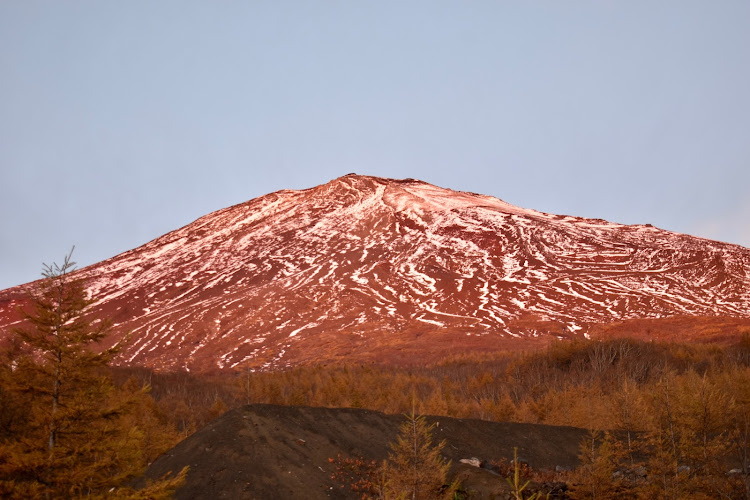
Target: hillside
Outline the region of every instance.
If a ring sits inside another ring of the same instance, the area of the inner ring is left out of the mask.
[[[220,499],[280,498],[295,499],[360,498],[332,478],[336,470],[334,460],[340,453],[343,457],[382,460],[388,456],[387,444],[395,439],[404,417],[366,410],[279,406],[275,405],[249,405],[232,411],[217,419],[170,450],[148,468],[145,478],[158,478],[170,471],[180,470],[186,465],[190,466],[186,484],[176,492],[176,499]],[[492,498],[491,494],[506,491],[505,479],[492,472],[461,463],[461,459],[499,460],[513,458],[513,447],[518,447],[519,454],[532,468],[554,470],[556,466],[576,467],[578,446],[586,431],[576,428],[431,417],[429,421],[438,423],[434,435],[437,440],[446,439],[444,455],[453,462],[452,474],[461,477],[465,489],[475,491],[475,498]]]
[[[117,364],[204,371],[223,369],[272,369],[315,362],[419,363],[459,352],[481,352],[537,346],[558,338],[599,335],[610,325],[653,319],[648,329],[659,338],[661,318],[700,318],[710,326],[743,323],[750,317],[750,249],[666,231],[646,225],[628,226],[600,220],[544,213],[517,207],[492,197],[440,188],[414,179],[395,180],[351,174],[305,191],[279,191],[211,214],[140,247],[79,271],[95,301],[89,314],[114,321],[110,343],[130,334],[130,341],[118,359]],[[7,337],[33,283],[0,292],[0,337]],[[711,337],[732,337],[734,327],[722,328]],[[700,327],[692,338],[683,337],[678,340],[701,340]]]

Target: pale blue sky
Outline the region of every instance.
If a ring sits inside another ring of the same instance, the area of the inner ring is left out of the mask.
[[[81,267],[129,250],[212,211],[282,188],[309,188],[350,172],[400,178],[413,177],[446,187],[492,195],[521,206],[556,213],[602,218],[621,223],[650,223],[662,228],[750,246],[750,1],[736,1],[386,1],[61,1],[3,0],[0,7],[0,289],[38,278],[42,262],[59,261],[73,244]]]

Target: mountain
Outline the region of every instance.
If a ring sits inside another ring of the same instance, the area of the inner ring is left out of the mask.
[[[382,361],[412,363],[459,352],[495,350],[537,344],[552,338],[590,335],[601,331],[602,326],[663,318],[738,318],[750,326],[750,249],[662,230],[648,225],[622,225],[601,220],[551,214],[520,208],[493,197],[444,189],[414,179],[396,180],[350,174],[309,190],[276,192],[218,211],[130,251],[78,271],[95,301],[90,314],[113,320],[112,340],[131,335],[117,363],[144,365],[159,369],[272,369],[301,363],[344,360],[356,362]],[[6,337],[33,283],[0,292],[0,330]]]

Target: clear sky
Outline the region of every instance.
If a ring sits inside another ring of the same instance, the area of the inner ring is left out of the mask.
[[[138,246],[210,212],[280,189],[309,188],[350,172],[399,178],[412,177],[445,187],[488,194],[520,206],[555,213],[601,218],[622,223],[650,223],[662,228],[750,246],[750,4],[747,0],[395,1],[338,0],[204,1],[2,0],[0,10],[0,289],[39,278],[42,262],[60,261],[73,244],[79,266],[91,264]]]

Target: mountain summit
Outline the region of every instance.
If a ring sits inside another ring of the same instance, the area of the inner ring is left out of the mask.
[[[411,361],[468,350],[500,349],[513,343],[538,341],[538,337],[586,335],[592,325],[635,319],[681,316],[750,317],[750,249],[658,229],[648,225],[629,226],[594,219],[548,214],[520,208],[489,196],[449,190],[412,179],[396,180],[351,174],[307,190],[276,192],[218,211],[130,251],[78,271],[96,302],[90,313],[113,319],[113,340],[130,333],[131,339],[118,362],[162,369],[265,369],[315,361]],[[0,336],[17,320],[17,307],[23,303],[28,284],[0,292]]]

